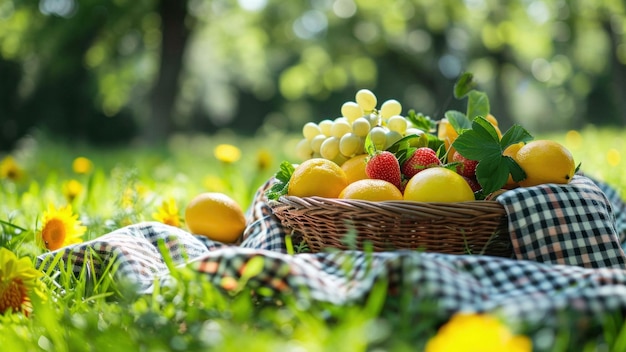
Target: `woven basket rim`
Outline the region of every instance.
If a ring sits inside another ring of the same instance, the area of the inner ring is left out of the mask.
[[[444,215],[451,216],[457,214],[463,217],[474,216],[481,214],[496,214],[500,216],[506,216],[506,212],[504,206],[500,203],[494,200],[477,200],[458,202],[423,202],[404,200],[374,201],[321,197],[317,196],[303,197],[285,195],[276,200],[270,200],[268,204],[273,208],[287,206],[301,209],[333,206],[336,207],[338,212],[342,209],[352,210],[367,209],[384,212],[411,213],[423,213],[424,216],[431,214],[438,216]]]

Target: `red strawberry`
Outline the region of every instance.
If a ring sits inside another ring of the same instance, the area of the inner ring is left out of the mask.
[[[440,166],[441,163],[434,150],[427,147],[423,147],[416,149],[410,158],[405,161],[402,166],[402,172],[407,179],[409,179],[424,169],[436,166]]]
[[[471,160],[466,158],[459,153],[455,151],[453,155],[453,161],[461,163],[457,165],[457,173],[463,176],[470,178],[475,178],[475,174],[476,168],[479,162],[475,160]]]
[[[388,151],[377,152],[368,158],[365,170],[368,177],[372,179],[380,179],[390,182],[400,189],[401,187],[401,175],[399,162],[394,154]]]

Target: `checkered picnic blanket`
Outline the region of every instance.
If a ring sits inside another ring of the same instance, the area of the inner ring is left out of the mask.
[[[135,283],[140,292],[150,292],[156,279],[166,281],[171,277],[162,251],[177,265],[190,267],[218,286],[223,285],[225,279],[239,279],[247,264],[262,258],[262,269],[246,281],[251,288],[264,287],[278,295],[287,294],[306,300],[343,304],[363,302],[377,283],[386,283],[389,300],[406,293],[411,296],[409,311],[419,312],[420,303],[431,302],[443,317],[462,311],[498,313],[512,320],[548,322],[565,310],[577,312],[589,317],[600,317],[607,312],[626,311],[626,257],[621,244],[626,240],[626,205],[615,190],[608,185],[578,174],[568,185],[544,185],[505,192],[496,200],[503,204],[509,217],[509,227],[515,259],[477,255],[456,255],[405,250],[371,253],[352,251],[288,254],[285,244],[285,232],[267,204],[264,193],[271,180],[258,190],[253,204],[247,211],[248,224],[238,245],[222,244],[177,228],[154,222],[139,223],[113,231],[88,242],[75,245],[42,255],[37,259],[49,263],[60,252],[66,264],[69,258],[74,271],[79,272],[84,262],[91,261],[96,274],[114,262],[117,276]]]

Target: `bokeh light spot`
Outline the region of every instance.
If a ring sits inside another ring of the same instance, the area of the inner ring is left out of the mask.
[[[581,148],[583,143],[583,139],[581,134],[577,131],[575,130],[571,130],[567,132],[565,137],[566,143],[569,147],[569,148],[573,150],[577,150]]]
[[[612,148],[607,151],[606,158],[607,162],[610,166],[615,167],[619,165],[621,160],[621,156],[619,151],[614,148]]]

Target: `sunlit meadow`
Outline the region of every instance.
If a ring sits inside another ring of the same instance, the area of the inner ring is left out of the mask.
[[[7,249],[0,253],[0,339],[3,351],[41,350],[56,351],[109,350],[159,351],[180,350],[266,350],[313,351],[414,350],[448,348],[474,343],[471,331],[491,331],[481,342],[487,350],[528,350],[531,342],[534,350],[567,351],[574,347],[584,351],[623,350],[626,346],[626,337],[621,317],[608,317],[600,329],[581,335],[565,316],[562,328],[508,327],[488,317],[466,316],[449,322],[449,329],[437,331],[442,322],[425,306],[421,317],[403,317],[401,302],[385,302],[383,290],[376,288],[363,306],[340,307],[322,304],[311,306],[284,298],[278,301],[253,302],[245,289],[236,294],[225,294],[192,272],[181,268],[170,268],[177,279],[176,287],[158,288],[151,295],[139,295],[111,277],[116,267],[106,267],[107,274],[95,282],[90,281],[86,271],[77,277],[69,271],[49,272],[33,267],[38,254],[79,241],[88,241],[118,228],[144,220],[155,220],[184,228],[184,209],[187,202],[200,192],[213,191],[228,194],[246,210],[257,188],[273,175],[282,160],[297,161],[293,152],[298,136],[280,134],[246,138],[225,133],[215,136],[177,136],[156,150],[136,146],[112,149],[62,144],[42,135],[25,139],[13,153],[0,156],[0,246]],[[588,128],[578,131],[534,137],[556,139],[569,148],[585,173],[614,185],[626,199],[626,145],[623,130]],[[58,231],[66,231],[60,240]]]

